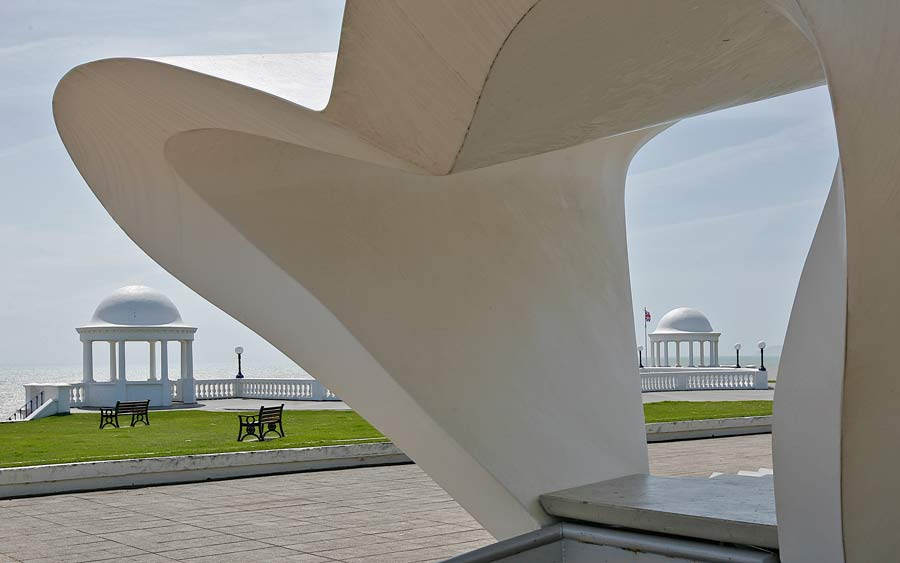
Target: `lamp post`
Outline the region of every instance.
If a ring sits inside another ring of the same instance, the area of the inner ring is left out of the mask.
[[[757,345],[760,351],[760,364],[759,371],[766,371],[766,368],[764,364],[764,350],[766,346],[766,341],[758,341]]]
[[[639,345],[638,347],[639,357],[639,368],[643,368],[644,367],[642,363],[642,356],[643,346]]]
[[[238,372],[236,376],[237,379],[245,378],[241,370],[241,356],[244,350],[239,346],[235,348],[235,353],[237,354],[238,368]]]
[[[736,352],[736,368],[740,368],[740,356],[741,344],[737,342],[734,346],[734,348]]]

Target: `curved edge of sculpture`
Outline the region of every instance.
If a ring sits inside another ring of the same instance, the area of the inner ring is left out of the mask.
[[[900,489],[895,475],[900,453],[890,445],[900,440],[900,388],[896,384],[893,326],[900,310],[896,288],[900,273],[900,218],[900,190],[895,179],[900,176],[900,145],[897,141],[900,119],[895,103],[900,87],[900,70],[894,62],[900,49],[900,4],[889,0],[878,0],[850,7],[842,3],[810,0],[770,0],[808,36],[819,52],[831,95],[840,156],[835,182],[798,293],[785,348],[785,379],[776,386],[775,469],[780,539],[785,545],[785,557],[793,561],[877,561],[897,559],[900,541],[891,524],[900,519]],[[825,352],[828,364],[807,354],[818,349],[802,331],[812,326],[810,319],[819,319],[813,330],[824,333],[834,348]],[[820,409],[796,391],[799,385],[808,384],[824,404]],[[826,538],[822,530],[810,526],[817,521],[840,538]],[[795,421],[796,413],[808,414],[807,421]],[[812,272],[820,272],[829,279],[814,280]],[[822,390],[825,380],[840,389]],[[823,255],[834,261],[825,265]],[[828,319],[820,309],[832,312]],[[812,373],[817,366],[825,371]]]
[[[843,552],[841,508],[841,423],[846,331],[846,233],[842,172],[838,166],[830,192],[801,276],[790,319],[775,392],[773,434],[776,503],[779,526],[779,545],[785,560],[826,561]]]

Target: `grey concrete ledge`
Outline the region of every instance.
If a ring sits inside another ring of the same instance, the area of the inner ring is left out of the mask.
[[[666,561],[678,562],[683,561],[715,563],[778,563],[778,556],[771,552],[741,547],[715,544],[663,535],[652,535],[625,530],[590,526],[565,522],[538,529],[449,559],[444,563],[488,563],[513,561],[513,557],[519,556],[516,561],[570,561],[574,562],[623,560],[634,561],[661,561],[663,555]]]
[[[409,463],[410,459],[392,443],[361,444],[178,456],[59,464],[0,469],[0,498],[7,498],[69,492],[191,482],[304,471]]]
[[[771,433],[772,423],[772,416],[758,416],[754,417],[747,417],[681,421],[646,424],[647,442],[659,442],[692,439],[721,437]]]
[[[724,476],[713,479],[685,477],[662,477],[642,474],[628,476],[543,495],[539,499],[546,512],[557,517],[608,526],[618,526],[636,530],[752,546],[777,549],[778,544],[773,482],[771,478]]]

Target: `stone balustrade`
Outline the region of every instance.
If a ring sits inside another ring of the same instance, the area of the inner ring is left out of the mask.
[[[85,403],[86,397],[85,386],[81,383],[76,383],[74,384],[70,384],[69,395],[69,402],[70,406],[77,407],[81,406]]]
[[[194,380],[195,391],[197,400],[209,400],[233,398],[243,398],[285,400],[335,401],[340,400],[336,395],[315,379],[255,379],[232,379]]]
[[[339,397],[316,380],[312,379],[229,379],[187,380],[193,385],[197,400],[208,400],[238,398],[281,400],[340,401]],[[89,384],[79,382],[68,384],[25,384],[25,400],[23,406],[7,417],[9,421],[21,421],[34,418],[31,414],[35,412],[45,403],[54,401],[54,409],[45,409],[39,417],[57,414],[68,413],[70,407],[80,408],[89,405],[88,392],[92,395],[91,401],[97,401],[112,406],[115,402],[114,394],[116,382],[93,382]],[[173,402],[182,402],[184,380],[171,381],[169,390]],[[153,385],[159,382],[129,382],[130,385]]]
[[[768,389],[768,372],[751,368],[642,368],[640,372],[642,392],[676,391],[695,390],[741,390]]]

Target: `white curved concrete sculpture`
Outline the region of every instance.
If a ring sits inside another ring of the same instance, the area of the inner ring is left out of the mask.
[[[321,107],[331,55],[97,61],[74,69],[61,81],[53,101],[59,131],[80,172],[111,215],[146,252],[182,281],[277,345],[392,438],[499,538],[531,529],[548,520],[535,499],[542,493],[647,469],[634,350],[623,207],[624,176],[631,157],[647,138],[677,119],[820,84],[823,64],[834,97],[846,193],[847,269],[847,320],[840,464],[842,502],[823,507],[829,530],[841,530],[848,561],[884,560],[899,541],[883,527],[898,520],[897,449],[888,447],[900,431],[886,325],[896,317],[900,242],[897,232],[900,114],[894,107],[900,87],[900,4],[887,0],[851,4],[837,0],[614,0],[558,0],[463,3],[348,1],[330,100],[320,113],[301,106]],[[791,560],[807,560],[801,547],[815,540],[795,515],[811,502],[806,487],[779,505],[781,539]],[[778,489],[788,489],[821,450],[834,456],[836,435],[790,453],[798,438],[787,431],[776,442],[776,463],[794,455]],[[838,257],[834,194],[806,271],[817,271],[818,253]],[[839,291],[839,279],[823,290],[804,275],[790,336],[804,321],[804,292]],[[837,493],[833,466],[821,482]]]
[[[892,529],[900,517],[900,485],[895,477],[900,455],[894,446],[900,436],[900,412],[896,407],[900,392],[896,385],[895,348],[889,336],[900,305],[896,283],[900,276],[900,203],[897,179],[900,175],[900,113],[895,109],[900,86],[900,68],[895,64],[900,48],[900,3],[884,0],[861,3],[815,0],[772,0],[815,44],[823,63],[831,95],[840,152],[840,165],[798,290],[785,347],[785,387],[776,392],[775,443],[776,485],[780,538],[785,559],[792,561],[893,561],[900,555],[900,538]],[[819,348],[801,333],[814,324],[830,350],[824,358],[811,359],[807,354]],[[816,430],[795,418],[799,412],[815,413]],[[838,392],[823,392],[822,384],[837,383]],[[795,389],[802,386],[815,392],[801,396]],[[826,359],[825,371],[815,370]]]

